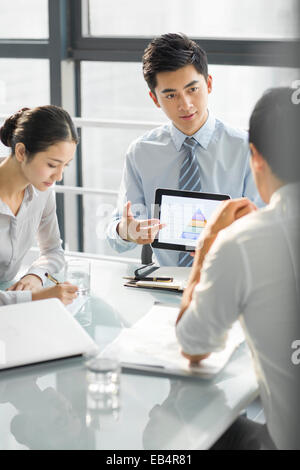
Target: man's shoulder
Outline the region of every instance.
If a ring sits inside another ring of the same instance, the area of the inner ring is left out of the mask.
[[[269,227],[274,226],[274,219],[271,212],[272,212],[268,206],[251,213],[246,216],[239,219],[220,233],[218,236],[220,243],[224,244],[231,244],[235,246],[242,244],[247,241],[252,240],[256,244],[258,239],[261,235],[265,234]]]
[[[234,127],[225,122],[218,119],[216,119],[216,127],[215,125],[216,132],[216,136],[225,138],[233,142],[235,141],[240,144],[241,143],[245,143],[248,147],[248,131],[245,130],[240,128]]]
[[[146,132],[133,141],[129,146],[128,153],[134,153],[148,146],[157,145],[161,144],[164,145],[170,142],[171,138],[171,127],[170,123],[166,123],[152,129]]]

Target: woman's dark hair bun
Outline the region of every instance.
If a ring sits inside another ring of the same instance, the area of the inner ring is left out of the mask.
[[[28,108],[23,108],[5,121],[0,133],[0,138],[3,144],[11,148],[11,155],[14,156],[17,143],[21,143],[25,146],[27,161],[29,162],[36,154],[47,150],[49,146],[53,145],[59,142],[71,142],[78,143],[78,136],[73,122],[68,112],[62,108],[52,105],[45,105],[30,109]]]
[[[23,108],[17,112],[13,115],[6,119],[3,125],[0,129],[0,139],[3,144],[8,147],[11,147],[11,141],[19,119],[23,114],[25,112],[29,110],[31,108]]]

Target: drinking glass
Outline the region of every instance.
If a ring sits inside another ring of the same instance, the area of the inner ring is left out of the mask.
[[[119,361],[115,358],[106,358],[98,355],[93,357],[89,357],[86,361],[87,381],[87,390],[89,401],[89,408],[104,411],[118,409],[120,405],[120,381],[121,369]]]
[[[71,259],[67,261],[65,268],[65,279],[72,284],[78,286],[78,295],[86,296],[90,294],[90,274],[91,268],[89,260],[81,259]]]

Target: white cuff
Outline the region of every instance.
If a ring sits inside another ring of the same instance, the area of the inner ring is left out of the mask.
[[[34,275],[38,276],[41,280],[42,281],[42,285],[43,287],[45,283],[47,279],[47,278],[45,275],[46,271],[47,273],[46,269],[40,268],[30,268],[28,272],[22,277],[24,277],[27,275]]]
[[[23,303],[32,301],[32,292],[30,291],[15,291],[16,297],[16,303]]]

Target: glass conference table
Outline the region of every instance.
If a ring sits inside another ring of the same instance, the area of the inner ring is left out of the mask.
[[[156,450],[184,450],[209,448],[258,394],[257,384],[248,347],[243,343],[235,352],[226,367],[212,380],[156,376],[152,373],[123,371],[121,377],[121,388],[120,409],[112,412],[100,412],[89,408],[86,382],[86,373],[83,358],[70,358],[0,372],[0,449],[57,449]],[[122,276],[131,275],[137,266],[132,263],[125,263],[118,261],[92,260],[91,298],[75,317],[102,349],[118,335],[122,328],[129,327],[149,311],[156,300],[178,306],[181,298],[180,294],[128,288],[123,286]]]

